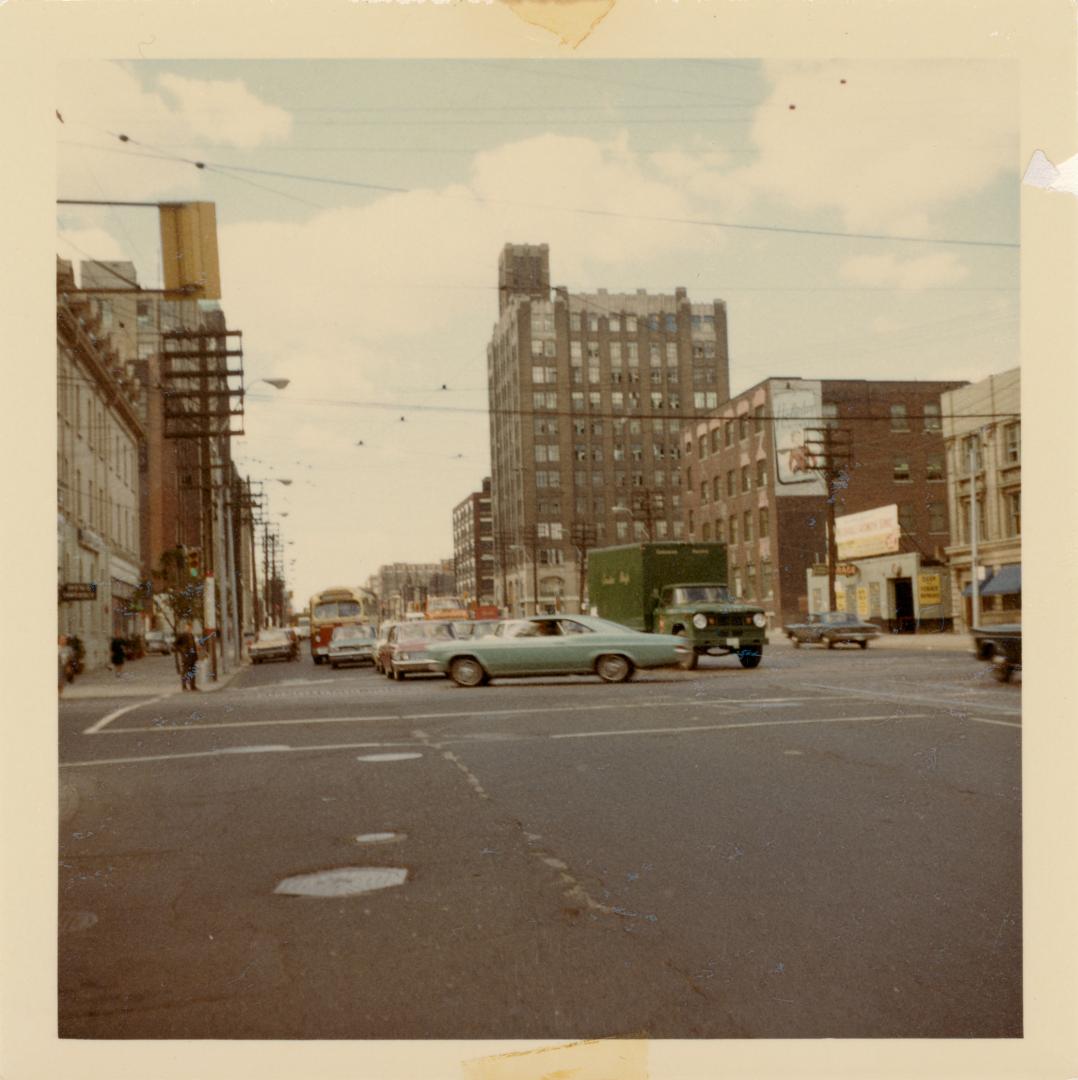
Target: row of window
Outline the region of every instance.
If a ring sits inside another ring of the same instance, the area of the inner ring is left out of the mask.
[[[680,419],[670,419],[612,418],[607,421],[600,419],[574,418],[572,422],[573,433],[577,436],[591,435],[600,438],[604,433],[604,424],[608,422],[615,438],[623,437],[626,432],[631,436],[641,435],[645,430],[651,430],[654,435],[660,436],[667,432],[674,433],[680,430]],[[533,433],[537,436],[556,436],[559,432],[559,421],[557,417],[540,416],[533,417]],[[671,448],[670,457],[679,457],[675,448]]]
[[[705,479],[699,482],[699,496],[701,504],[705,504],[712,500],[717,502],[724,497],[732,497],[740,493],[746,493],[752,491],[754,482],[758,489],[766,488],[768,481],[767,460],[761,458],[752,465],[745,465],[737,469],[731,469],[722,474],[717,474],[709,481]],[[693,471],[691,465],[686,471],[688,487],[693,488]]]
[[[705,541],[713,540],[734,545],[741,543],[750,543],[757,539],[767,539],[770,535],[770,516],[768,507],[746,510],[739,516],[735,514],[726,519],[720,518],[713,522],[702,522],[700,530],[701,539]],[[690,509],[689,516],[690,535],[695,535],[694,513]]]
[[[592,312],[571,312],[570,317],[571,330],[579,331],[586,327],[591,332],[598,332],[601,319],[607,323],[609,331],[635,333],[641,319],[650,331],[657,332],[662,329],[667,333],[677,333],[677,315],[670,313],[660,313],[641,317],[625,313],[614,313],[603,315]],[[694,329],[701,330],[713,329],[715,324],[715,315],[692,314],[690,323]],[[550,314],[533,317],[533,324],[551,333],[554,329],[554,317]]]
[[[1009,538],[1017,538],[1021,536],[1021,492],[1018,487],[1001,491],[999,498],[999,515],[1000,535],[990,535],[987,521],[985,495],[979,492],[977,499],[977,531],[979,541]],[[965,544],[971,543],[970,498],[966,497],[959,500],[959,508],[955,542]]]
[[[629,461],[640,463],[645,459],[645,449],[642,444],[634,443],[627,447],[621,443],[615,443],[611,449],[611,460],[618,462]],[[604,451],[602,446],[597,444],[575,444],[572,451],[573,460],[580,462],[591,461],[600,464],[604,459]],[[537,464],[560,461],[560,449],[557,443],[546,444],[536,443],[534,447],[534,459]],[[676,445],[667,446],[656,441],[651,446],[653,460],[658,461],[679,459],[679,450]]]
[[[980,472],[984,467],[985,453],[982,439],[977,433],[964,437],[954,449],[954,475],[969,475],[972,467],[973,471]],[[1021,441],[1020,423],[1004,424],[1001,434],[1000,446],[1001,464],[1007,466],[1021,464]]]
[[[942,429],[941,416],[941,407],[939,403],[927,402],[922,407],[923,431],[928,432],[938,432]],[[890,426],[892,432],[907,432],[911,430],[908,407],[904,404],[897,403],[890,406]]]

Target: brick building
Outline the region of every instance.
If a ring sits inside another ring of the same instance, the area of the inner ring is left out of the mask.
[[[709,413],[729,397],[726,309],[722,301],[693,305],[682,287],[671,293],[572,293],[550,285],[548,245],[505,245],[499,260],[499,317],[487,350],[497,603],[514,614],[560,609],[579,610],[588,548],[640,539],[679,538],[683,529],[681,445],[686,423]]]
[[[453,509],[454,562],[456,578],[456,593],[467,603],[490,605],[495,603],[494,538],[491,502],[491,477],[485,477],[482,483],[482,490],[471,494]]]
[[[848,467],[840,479],[835,508],[837,517],[893,504],[898,506],[901,552],[916,552],[930,564],[942,560],[950,540],[940,395],[964,383],[811,379],[772,377],[739,394],[686,433],[683,444],[685,480],[685,532],[688,539],[722,541],[728,545],[731,587],[740,597],[762,604],[777,624],[808,611],[807,571],[827,561],[827,484],[814,467],[810,448],[824,438],[825,428],[849,447]]]

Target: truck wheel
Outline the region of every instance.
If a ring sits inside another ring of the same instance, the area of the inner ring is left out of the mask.
[[[458,657],[452,661],[449,671],[450,676],[457,685],[464,687],[474,687],[482,685],[487,681],[487,675],[481,664],[472,657]]]
[[[608,654],[599,657],[596,662],[596,672],[603,681],[610,683],[615,683],[627,681],[633,672],[633,666],[624,656],[613,654]]]
[[[996,680],[1001,683],[1006,683],[1010,681],[1013,669],[1011,664],[1001,658],[997,658],[992,664],[993,675]]]
[[[752,669],[757,667],[760,663],[762,659],[762,650],[758,648],[747,648],[739,651],[738,656],[740,664],[747,669]]]

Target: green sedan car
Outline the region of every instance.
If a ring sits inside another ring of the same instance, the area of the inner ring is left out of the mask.
[[[428,651],[435,668],[449,675],[459,686],[475,687],[493,678],[585,674],[594,674],[606,682],[622,682],[630,678],[636,669],[671,667],[681,664],[691,649],[682,638],[671,635],[642,633],[603,619],[584,615],[560,615],[511,620],[500,623],[494,635],[482,638],[440,642],[429,646]]]

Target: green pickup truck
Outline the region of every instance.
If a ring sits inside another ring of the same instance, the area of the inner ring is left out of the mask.
[[[737,655],[742,667],[753,668],[759,665],[766,638],[766,616],[760,607],[738,603],[727,588],[726,546],[722,543],[651,542],[591,550],[588,555],[588,594],[591,613],[640,631],[684,635],[694,650],[681,665],[687,669],[695,668],[700,655]]]

